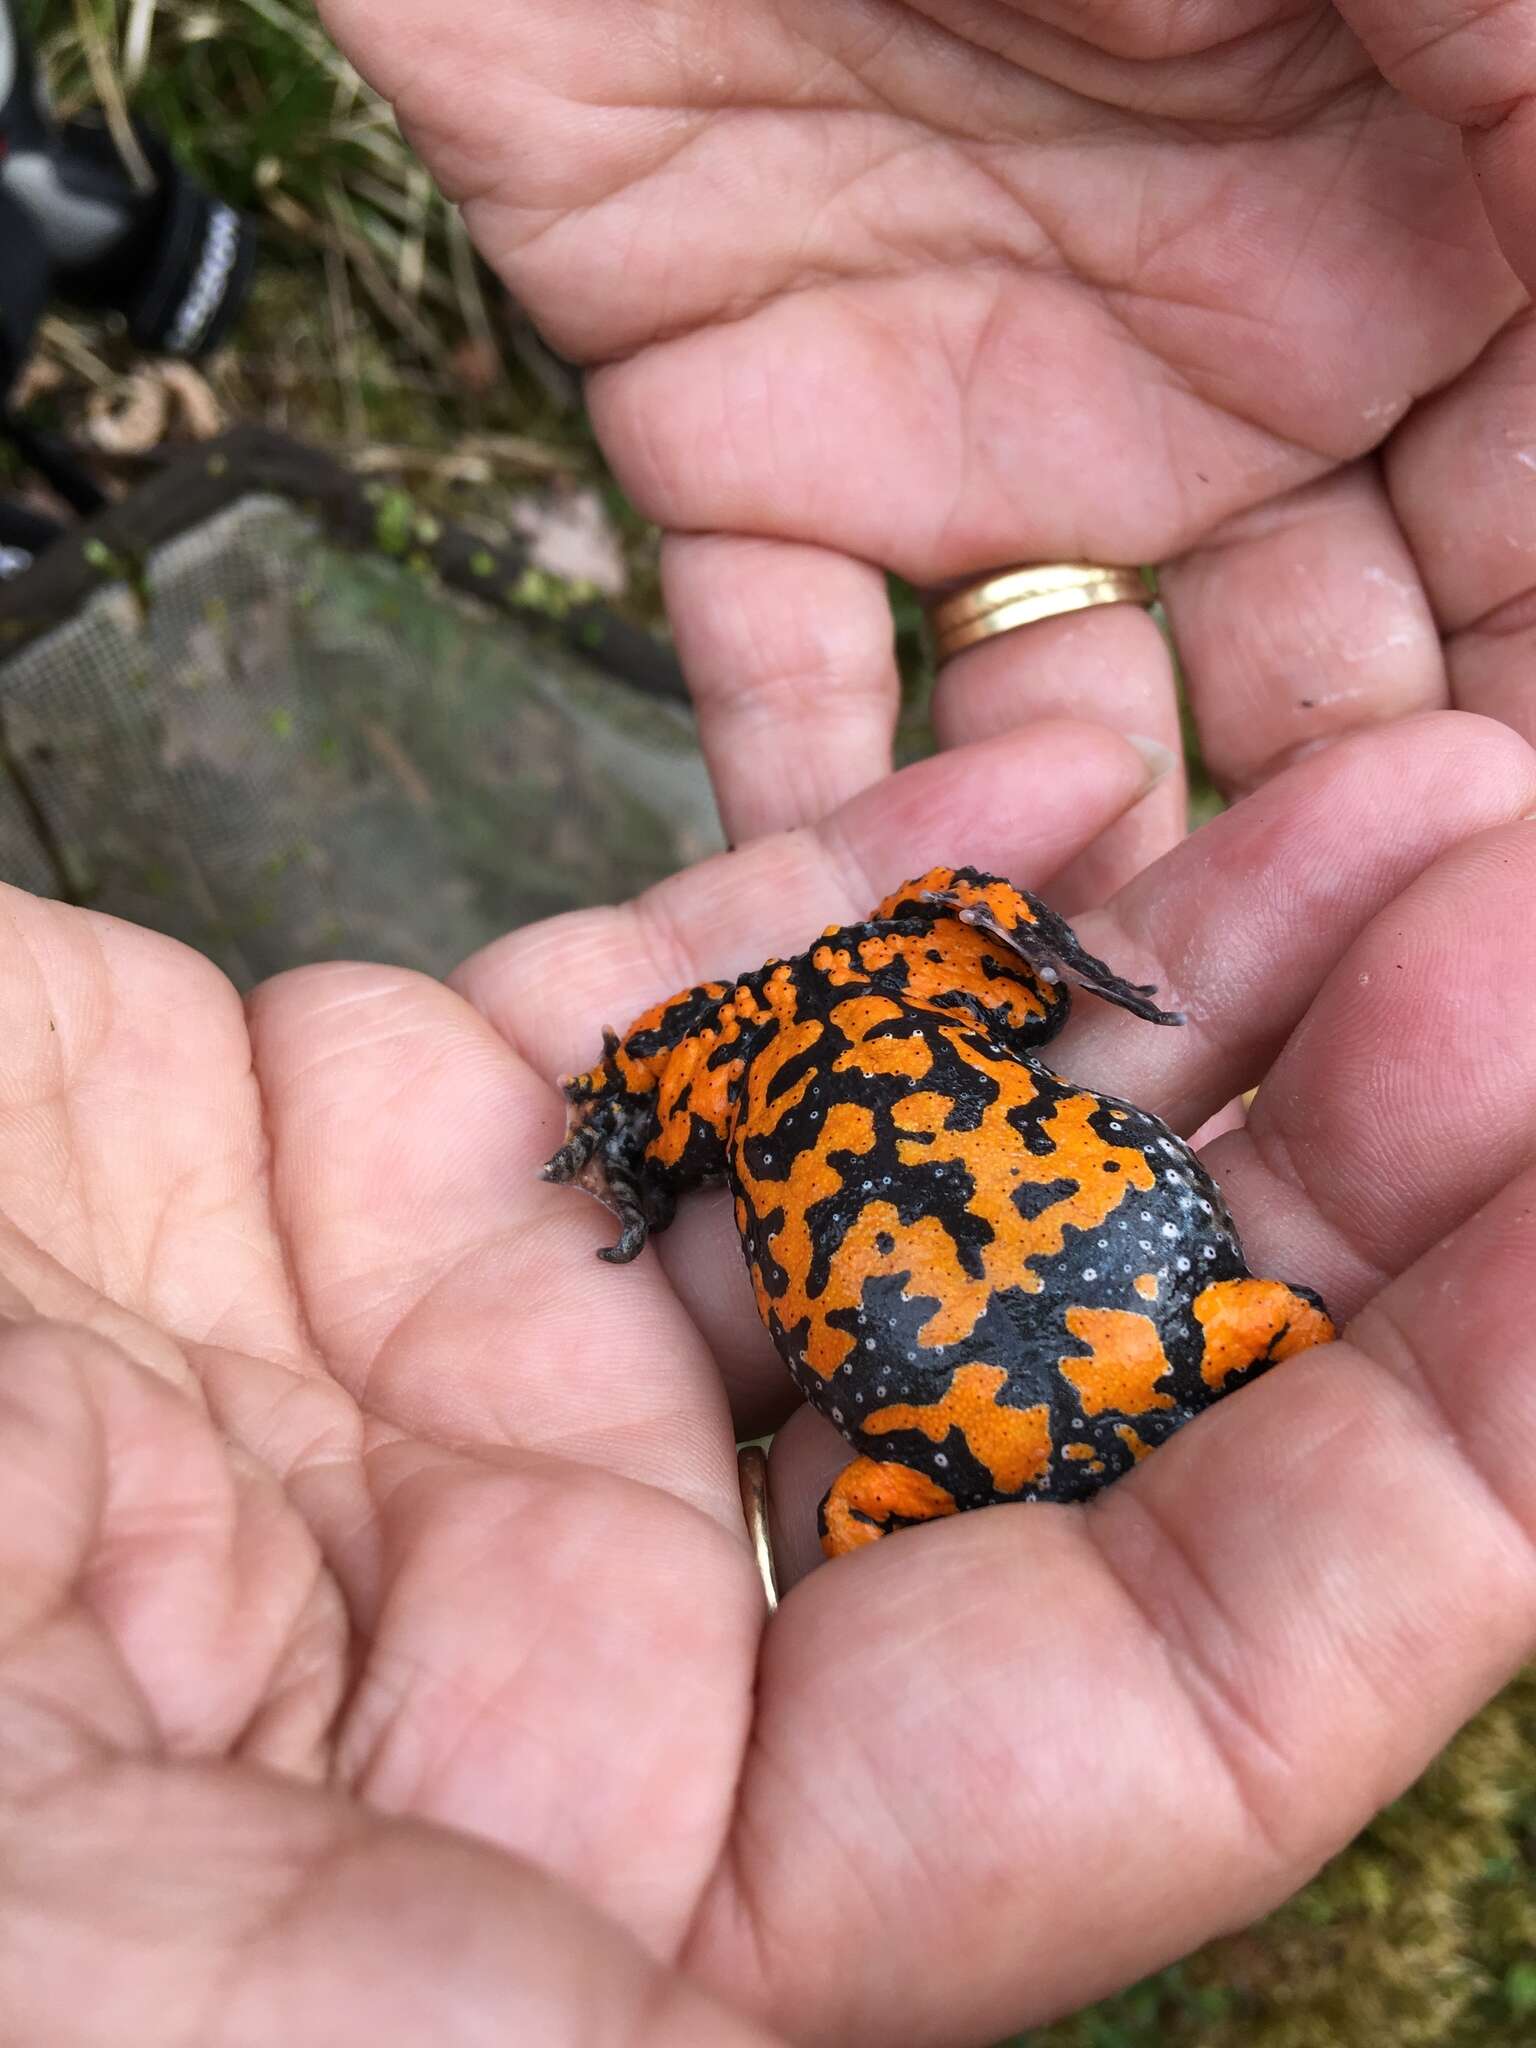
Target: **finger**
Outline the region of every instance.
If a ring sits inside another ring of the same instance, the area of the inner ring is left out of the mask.
[[[741,1521],[722,1399],[712,1363],[675,1300],[649,1270],[604,1271],[598,1287],[592,1255],[605,1227],[596,1206],[539,1183],[536,1170],[560,1139],[561,1103],[466,1002],[426,977],[374,967],[304,969],[267,984],[251,998],[252,1046],[273,1136],[272,1194],[308,1326],[330,1372],[377,1425],[448,1445],[471,1442],[579,1458],[613,1475],[667,1489],[737,1533]],[[339,1447],[328,1435],[313,1462],[357,1471],[362,1445]],[[509,1356],[509,1304],[516,1307],[516,1353]]]
[[[47,1325],[20,1325],[0,1335],[0,1704],[0,1800],[33,1797],[55,1773],[89,1765],[105,1754],[153,1740],[153,1715],[125,1673],[112,1645],[80,1609],[75,1590],[95,1547],[107,1482],[107,1445],[81,1389],[77,1360],[81,1348],[96,1341],[81,1335],[56,1336]],[[78,1704],[57,1697],[59,1669],[75,1674],[82,1692]]]
[[[767,1434],[778,1428],[800,1400],[757,1310],[731,1201],[718,1191],[708,1190],[680,1205],[676,1220],[655,1245],[660,1266],[715,1360],[729,1405],[736,1436],[740,1441]]]
[[[455,984],[538,1071],[551,1077],[585,1065],[604,1023],[621,1027],[653,1002],[711,976],[750,970],[772,955],[794,955],[826,925],[863,918],[891,887],[935,864],[970,862],[1030,883],[1047,878],[1146,792],[1148,764],[1132,746],[1101,727],[1053,720],[994,743],[925,760],[853,799],[825,822],[709,860],[617,909],[574,913],[510,935],[474,956],[454,977]]]
[[[0,1885],[0,1998],[11,2039],[74,2048],[108,2041],[250,2048],[279,2039],[297,2048],[389,2039],[468,2048],[496,2041],[625,2043],[627,2048],[773,2048],[771,2037],[686,1983],[571,1892],[534,1869],[465,1836],[371,1814],[331,1793],[296,1786],[276,1774],[116,1763],[54,1790],[48,1804],[3,1815],[8,1852]]]
[[[127,1750],[188,1757],[241,1752],[273,1768],[315,1774],[330,1733],[344,1661],[345,1623],[331,1585],[317,1579],[314,1545],[268,1475],[236,1462],[197,1404],[87,1330],[30,1321],[0,1331],[0,1541],[8,1606],[0,1614],[0,1713],[9,1734],[2,1748],[35,1775]]]
[[[1044,622],[972,648],[941,667],[935,691],[932,721],[941,746],[971,745],[1047,717],[1093,718],[1141,745],[1165,750],[1171,769],[1164,781],[1056,876],[1052,904],[1068,913],[1103,901],[1175,843],[1184,833],[1187,799],[1177,701],[1168,646],[1153,620],[1136,606],[1116,605]]]
[[[1536,743],[1536,474],[1536,318],[1527,313],[1507,327],[1463,377],[1412,414],[1386,447],[1385,475],[1397,519],[1413,551],[1443,635],[1451,692],[1462,708],[1496,717]]]
[[[1446,704],[1447,686],[1437,630],[1412,557],[1372,464],[1362,464],[1231,519],[1196,550],[1162,570],[1159,582],[1182,663],[1206,766],[1221,787],[1237,793],[1254,787],[1302,751],[1355,730]]]
[[[760,1664],[758,1724],[733,1843],[699,1923],[693,1960],[706,1981],[731,1982],[798,2039],[901,2039],[917,2048],[992,2038],[1082,2003],[1275,1906],[1417,1774],[1464,1720],[1536,1649],[1536,1343],[1527,1309],[1536,1277],[1536,1176],[1527,1175],[1392,1287],[1341,1344],[1304,1355],[1201,1419],[1086,1511],[1002,1507],[897,1536],[810,1578],[779,1610]],[[838,1888],[835,1914],[791,1876],[807,1868],[858,1875]],[[963,1929],[967,1970],[945,1968]]]
[[[823,548],[725,535],[669,537],[661,556],[668,612],[697,712],[699,731],[727,836],[736,846],[769,833],[815,823],[888,772],[900,694],[890,606],[879,570]]]
[[[1340,962],[1260,1090],[1245,1130],[1213,1146],[1208,1160],[1234,1208],[1254,1270],[1297,1277],[1323,1292],[1336,1318],[1348,1315],[1536,1157],[1536,1036],[1525,1022],[1536,1010],[1536,964],[1529,946],[1530,906],[1536,899],[1536,827],[1524,822],[1477,838],[1448,854],[1376,918]]]
[[[306,969],[267,985],[252,998],[252,1045],[271,1132],[271,1197],[312,1341],[363,1416],[354,1442],[325,1438],[285,1474],[286,1487],[323,1545],[370,1655],[337,1735],[337,1767],[372,1803],[480,1834],[558,1873],[663,1948],[679,1939],[724,1838],[747,1720],[761,1606],[743,1526],[733,1437],[714,1361],[652,1260],[618,1270],[594,1260],[607,1223],[594,1203],[538,1180],[562,1124],[558,1097],[461,998],[426,978],[380,968]],[[573,1827],[569,1787],[583,1787],[584,1820]],[[700,1653],[699,1615],[709,1615],[708,1655]]]
[[[1077,920],[1084,943],[1133,981],[1153,982],[1188,1019],[1180,1030],[1152,1030],[1106,1004],[1079,1002],[1051,1062],[1074,1079],[1142,1105],[1186,1133],[1261,1080],[1325,979],[1366,924],[1444,851],[1479,832],[1521,818],[1536,805],[1536,755],[1504,727],[1456,714],[1436,714],[1355,736],[1302,761],[1222,814],[1126,889],[1104,912]]]
[[[1536,178],[1536,20],[1528,0],[1339,0],[1339,12],[1350,22],[1388,79],[1426,111],[1463,129],[1468,158],[1492,226],[1509,261],[1528,288],[1536,288],[1536,216],[1529,199]]]
[[[288,1366],[303,1356],[302,1337],[286,1314],[287,1278],[263,1203],[264,1143],[240,996],[208,960],[169,939],[111,918],[0,887],[0,1268],[37,1314],[92,1327],[132,1356],[182,1386],[193,1385],[186,1345],[212,1338],[236,1346],[249,1343]],[[204,1310],[213,1263],[225,1278],[212,1324]]]
[[[240,1474],[193,1403],[88,1332],[32,1323],[0,1334],[0,1822],[7,1849],[0,1882],[0,2004],[17,2041],[183,2039],[174,2014],[195,2009],[197,2040],[266,2041],[283,1997],[293,1998],[292,2039],[353,2039],[363,1992],[352,1960],[328,1989],[325,1974],[355,1939],[373,1947],[386,1920],[397,1956],[415,1928],[440,1963],[449,1929],[459,2003],[483,1956],[505,1962],[525,1935],[531,1942],[506,1984],[487,1978],[472,2037],[483,2041],[485,2009],[504,2033],[528,1998],[528,2038],[544,2038],[542,2018],[653,2041],[734,2039],[721,2021],[649,1971],[631,1974],[640,2009],[574,1996],[585,1975],[628,1946],[566,1900],[551,1919],[542,1902],[554,1887],[461,1838],[361,1819],[339,1796],[301,1791],[293,1778],[335,1762],[336,1685],[347,1668],[341,1615],[315,1613],[313,1546],[266,1476]],[[449,1664],[441,1684],[456,1683],[455,1755],[494,1747],[477,1802],[449,1819],[492,1832],[490,1786],[506,1786],[524,1818],[545,1785],[558,1797],[559,1861],[579,1860],[550,1744],[602,1719],[583,1704],[589,1685],[609,1713],[623,1681],[603,1685],[603,1649],[633,1669],[665,1653],[666,1603],[648,1609],[593,1568],[631,1554],[637,1534],[584,1546],[547,1511],[535,1541],[512,1548],[505,1501],[491,1502],[493,1474],[469,1472],[452,1500],[384,1468],[379,1491],[415,1491],[414,1511],[436,1528],[449,1581],[424,1586],[415,1645],[374,1638],[370,1654],[385,1667],[397,1742],[403,1748],[402,1669],[418,1687],[434,1672],[427,1636],[468,1611],[501,1616],[500,1629],[469,1631],[502,1669]],[[651,1831],[674,1857],[689,1841],[690,1808],[727,1805],[735,1772],[715,1770],[709,1744],[746,1709],[741,1619],[722,1601],[710,1609],[721,1637],[694,1696],[686,1656],[666,1661],[668,1726],[681,1700],[700,1789],[673,1753],[650,1804],[668,1825]],[[437,1978],[416,1954],[381,2009],[385,2036],[442,2040],[449,2015],[410,2005]],[[518,1595],[564,1554],[567,1669],[554,1673],[556,1626],[519,1633]],[[420,1734],[409,1750],[411,1804],[452,1804]],[[635,1918],[660,1937],[643,1852],[608,1858],[613,1873],[636,1887]],[[521,1686],[512,1729],[533,1741],[535,1767],[520,1772],[515,1744],[491,1708],[515,1677]],[[581,1625],[579,1591],[592,1583],[598,1599],[621,1590],[603,1630]],[[535,1686],[526,1668],[531,1640],[555,1699],[525,1724]],[[629,1714],[622,1762],[643,1772],[646,1730]],[[677,1555],[676,1580],[695,1599],[700,1577]],[[724,1825],[717,1815],[699,1859],[708,1868]],[[470,1938],[479,1874],[484,1940]],[[222,1770],[230,1754],[266,1769]],[[685,1915],[699,1882],[687,1873]]]
[[[799,1402],[776,1433],[769,1450],[769,1494],[775,1569],[781,1600],[800,1580],[826,1563],[819,1539],[817,1508],[850,1458],[849,1444],[831,1421],[806,1403]]]

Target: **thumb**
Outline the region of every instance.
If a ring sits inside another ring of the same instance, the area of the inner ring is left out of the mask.
[[[1386,77],[1422,109],[1462,129],[1468,159],[1492,226],[1509,261],[1529,290],[1536,285],[1536,0],[1385,0],[1339,0],[1339,9]]]

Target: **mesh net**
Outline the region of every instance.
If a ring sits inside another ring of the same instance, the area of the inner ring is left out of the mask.
[[[686,711],[640,694],[516,625],[452,597],[405,566],[333,545],[315,520],[280,497],[249,496],[150,554],[140,574],[99,587],[73,616],[0,664],[6,776],[0,782],[0,870],[8,880],[159,928],[207,952],[242,986],[287,966],[332,957],[381,959],[441,974],[489,938],[539,915],[621,897],[721,845],[713,800]]]

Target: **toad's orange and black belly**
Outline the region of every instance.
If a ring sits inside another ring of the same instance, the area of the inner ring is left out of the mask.
[[[669,1220],[677,1196],[704,1179],[727,1179],[761,1314],[797,1385],[859,1452],[822,1505],[823,1543],[833,1554],[876,1539],[890,1528],[1004,1500],[1080,1500],[1123,1473],[1203,1408],[1281,1359],[1333,1335],[1316,1295],[1249,1275],[1220,1195],[1189,1149],[1152,1115],[1063,1081],[1035,1056],[1067,1014],[1066,976],[1154,1022],[1177,1023],[1090,956],[1046,907],[992,877],[943,869],[895,892],[865,925],[831,930],[805,955],[728,984],[708,984],[646,1014],[592,1072],[569,1083],[571,1129],[549,1177],[581,1181],[622,1215],[626,1256]]]

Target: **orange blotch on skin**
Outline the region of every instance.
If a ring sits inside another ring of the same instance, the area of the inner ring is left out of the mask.
[[[885,997],[870,996],[842,1001],[831,1011],[831,1023],[850,1040],[850,1048],[833,1063],[835,1072],[855,1070],[869,1075],[896,1074],[919,1080],[932,1069],[932,1051],[921,1037],[914,1035],[873,1037],[881,1025],[902,1019],[907,1013],[901,1005]]]
[[[1134,1461],[1138,1463],[1151,1454],[1154,1447],[1148,1444],[1132,1426],[1120,1422],[1114,1426],[1114,1432],[1131,1453]]]
[[[1218,1390],[1229,1377],[1259,1361],[1278,1362],[1314,1346],[1332,1341],[1336,1333],[1331,1319],[1280,1281],[1244,1277],[1216,1282],[1204,1289],[1194,1302],[1194,1313],[1206,1335],[1201,1374],[1209,1386]]]
[[[1020,926],[1032,926],[1037,922],[1033,910],[1019,891],[1004,881],[995,881],[984,886],[962,881],[951,881],[948,892],[960,899],[965,906],[985,909],[1004,931]]]
[[[1063,1455],[1069,1460],[1076,1462],[1087,1462],[1095,1460],[1095,1452],[1092,1444],[1075,1442],[1066,1446]]]
[[[644,1058],[636,1058],[628,1049],[636,1037],[665,1030],[666,1020],[671,1012],[694,1000],[700,990],[687,990],[653,1006],[630,1025],[616,1051],[607,1059],[582,1078],[585,1085],[599,1090],[606,1082],[610,1072],[615,1072],[630,1092],[646,1094],[654,1087],[676,1053],[696,1044],[696,1040],[685,1040],[681,1047],[668,1048]],[[725,984],[707,983],[700,985],[702,992],[712,998],[726,995]]]
[[[916,1430],[937,1446],[954,1430],[960,1430],[973,1457],[988,1471],[998,1492],[1015,1494],[1047,1471],[1052,1447],[1048,1411],[1044,1403],[1021,1409],[1000,1404],[997,1397],[1008,1381],[1004,1369],[971,1364],[957,1368],[942,1398],[929,1404],[894,1404],[871,1414],[861,1426],[864,1433],[882,1435],[901,1430]]]
[[[1154,1185],[1153,1171],[1137,1149],[1110,1145],[1094,1131],[1089,1120],[1101,1105],[1088,1093],[1064,1098],[1040,1126],[1052,1149],[1043,1154],[1029,1150],[1009,1121],[1010,1111],[1029,1107],[1037,1093],[1031,1069],[1006,1055],[995,1056],[968,1041],[963,1029],[947,1028],[944,1034],[964,1059],[991,1077],[998,1092],[973,1131],[949,1131],[944,1126],[953,1106],[946,1097],[928,1091],[911,1096],[894,1107],[902,1165],[959,1164],[974,1183],[967,1209],[984,1220],[992,1234],[982,1253],[983,1275],[977,1280],[960,1273],[938,1296],[944,1305],[920,1334],[925,1345],[965,1340],[997,1289],[1008,1285],[1039,1293],[1044,1283],[1028,1262],[1060,1254],[1068,1225],[1083,1231],[1097,1228],[1121,1206],[1131,1189],[1146,1191]],[[1072,1190],[1029,1218],[1022,1216],[1012,1197],[1021,1183],[1047,1184],[1068,1181]],[[935,1292],[917,1274],[908,1295]]]
[[[732,1043],[741,1035],[734,1021],[724,1033],[704,1032],[675,1050],[660,1073],[656,1105],[660,1129],[647,1148],[647,1156],[661,1164],[673,1164],[682,1156],[691,1136],[695,1115],[705,1121],[724,1144],[727,1138],[736,1090],[745,1068],[739,1057],[715,1068],[706,1064],[719,1043]]]
[[[929,1298],[938,1304],[917,1335],[923,1346],[941,1346],[969,1335],[986,1304],[987,1288],[964,1271],[947,1228],[937,1217],[927,1216],[907,1224],[889,1200],[870,1200],[846,1231],[831,1263],[827,1285],[813,1306],[814,1322],[807,1356],[815,1369],[829,1377],[853,1346],[853,1337],[827,1327],[825,1319],[834,1310],[857,1307],[869,1278],[906,1276],[903,1299]],[[878,1241],[888,1239],[892,1249],[881,1252]],[[1020,1275],[1020,1285],[1029,1285],[1031,1276]]]
[[[860,1457],[842,1470],[822,1506],[822,1548],[827,1557],[839,1556],[878,1540],[894,1522],[919,1522],[955,1514],[955,1498],[925,1474],[901,1465]]]
[[[812,953],[812,963],[826,978],[829,984],[835,987],[867,983],[869,975],[853,965],[851,953],[845,948],[834,949],[823,944]]]
[[[1159,1283],[1155,1275],[1149,1273],[1137,1276],[1133,1283],[1136,1293],[1144,1299],[1151,1301],[1157,1298],[1159,1291]]]
[[[956,883],[954,870],[947,868],[935,868],[916,879],[907,882],[883,899],[871,914],[871,922],[893,917],[899,904],[950,888]]]
[[[882,901],[873,914],[875,920],[892,917],[900,903],[931,894],[954,895],[960,906],[984,908],[1003,928],[1037,923],[1034,913],[1020,891],[1005,880],[995,879],[983,884],[959,879],[952,868],[937,868],[905,884]]]
[[[1011,973],[1002,975],[986,970],[989,958],[996,962],[997,944],[993,938],[951,917],[940,915],[930,931],[921,935],[897,934],[862,941],[859,957],[872,972],[900,957],[908,969],[902,999],[908,1007],[922,1007],[953,1018],[954,1004],[943,999],[958,993],[1017,1028],[1044,1017],[1059,998],[1046,991],[1021,960]]]
[[[898,959],[906,960],[910,964],[931,943],[925,936],[914,939],[909,933],[875,933],[860,940],[858,946],[858,954],[861,965],[872,974],[889,966]]]
[[[1173,1406],[1171,1396],[1156,1390],[1156,1382],[1171,1370],[1157,1328],[1150,1318],[1128,1311],[1073,1307],[1066,1311],[1065,1322],[1071,1334],[1090,1346],[1089,1357],[1062,1357],[1058,1369],[1075,1389],[1085,1415],[1096,1416],[1114,1409],[1132,1415]]]

